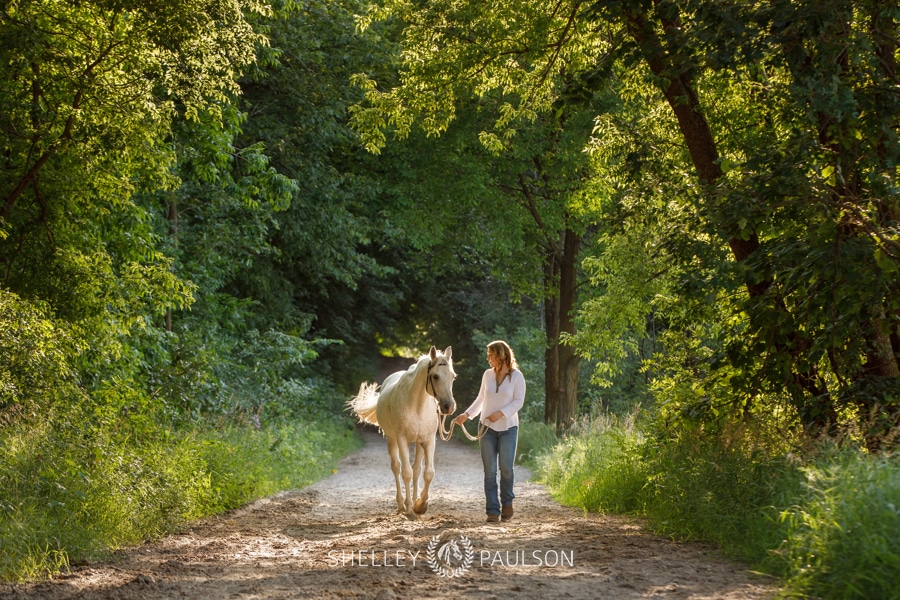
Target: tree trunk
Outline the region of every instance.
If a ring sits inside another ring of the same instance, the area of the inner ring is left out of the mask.
[[[664,47],[652,24],[648,22],[640,7],[624,13],[627,30],[639,47],[646,63],[660,83],[660,88],[676,118],[686,146],[701,183],[711,188],[724,175],[718,163],[719,157],[715,140],[703,111],[689,72],[682,65],[673,64],[672,56]],[[833,424],[832,418],[834,413],[833,401],[827,397],[828,392],[818,375],[816,365],[808,365],[802,370],[792,370],[790,377],[795,390],[805,390],[812,398],[794,397],[800,414],[807,414],[810,421],[805,424],[812,430],[822,430]],[[759,248],[759,238],[755,232],[746,233],[734,222],[721,219],[718,224],[728,235],[727,242],[736,261],[743,261]],[[790,335],[788,344],[777,344],[775,350],[791,355],[792,366],[797,366],[801,353],[810,345],[800,331],[794,330]],[[750,299],[759,298],[772,286],[768,277],[758,281],[749,281],[745,283]],[[774,308],[785,316],[786,322],[791,320],[787,308],[779,298],[774,298]],[[662,26],[667,30],[677,30],[679,23],[663,21]],[[757,328],[765,328],[762,324],[756,323]],[[711,193],[710,200],[715,200]]]
[[[563,382],[563,398],[562,403],[566,408],[562,417],[557,424],[557,435],[560,436],[570,429],[575,422],[578,416],[578,378],[580,362],[580,358],[571,346],[564,346],[565,350],[564,363],[561,363],[561,375]]]
[[[869,350],[867,357],[867,367],[871,374],[881,377],[896,377],[900,374],[900,370],[891,341],[891,326],[886,316],[882,303],[878,302],[872,309],[872,319],[869,326],[870,330],[869,339],[870,337]]]
[[[577,296],[577,260],[581,239],[579,235],[567,227],[565,234],[563,254],[560,267],[559,320],[560,333],[574,335],[575,331],[574,313]],[[570,428],[577,416],[578,402],[578,368],[580,360],[573,347],[567,344],[560,344],[558,352],[560,379],[562,391],[557,412],[557,434],[560,435]]]
[[[870,22],[870,34],[874,44],[881,74],[885,81],[895,84],[899,83],[896,57],[898,33],[897,22],[888,10],[893,6],[893,2],[875,1]],[[873,309],[874,345],[878,350],[881,373],[887,376],[897,376],[900,359],[900,336],[896,325],[890,324],[900,322],[900,311],[895,310],[887,317],[883,303],[879,303]],[[885,229],[893,223],[900,221],[900,213],[896,204],[882,199],[875,199],[878,209],[878,226]],[[888,152],[888,136],[885,132],[875,141],[878,158],[886,165],[891,159]],[[882,132],[893,131],[897,114],[882,111]],[[891,106],[889,95],[893,90],[886,86],[885,91],[875,93],[876,106]]]
[[[640,48],[651,71],[661,82],[661,89],[676,118],[693,164],[702,183],[709,186],[715,184],[723,175],[720,165],[717,147],[707,120],[701,108],[700,101],[689,75],[679,70],[676,65],[669,64],[667,54],[651,25],[640,12],[636,11],[626,16],[628,31]],[[747,258],[759,245],[758,237],[755,233],[742,237],[734,224],[724,224],[730,235],[728,243],[735,259],[741,261]],[[768,283],[754,285],[748,284],[748,290],[752,298],[768,289]]]
[[[559,303],[557,289],[558,262],[556,253],[548,251],[544,271],[545,292],[544,309],[545,338],[546,342],[545,361],[545,408],[543,420],[546,424],[556,423],[560,392],[559,365]]]

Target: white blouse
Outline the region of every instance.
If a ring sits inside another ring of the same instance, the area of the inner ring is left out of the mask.
[[[470,419],[481,414],[488,416],[499,410],[505,416],[492,423],[482,418],[482,422],[495,431],[505,431],[510,428],[518,425],[518,412],[524,404],[526,385],[524,375],[516,368],[497,386],[494,369],[487,369],[483,375],[480,390],[476,399],[465,412]]]

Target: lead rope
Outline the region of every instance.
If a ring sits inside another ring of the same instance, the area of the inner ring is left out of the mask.
[[[451,421],[451,425],[448,432],[445,424],[446,418],[450,415],[441,415],[439,407],[436,405],[439,421],[439,430],[440,436],[443,441],[449,441],[453,435],[453,430],[457,425],[455,421]],[[478,441],[484,436],[488,428],[479,420],[478,435],[473,437],[462,424],[459,426],[467,438],[472,441]],[[436,394],[434,394],[434,386],[430,379],[431,366],[429,366],[426,378],[426,393],[428,393],[428,384],[432,383],[432,391],[431,395],[437,403]]]
[[[446,420],[449,415],[440,415],[439,412],[440,436],[443,441],[449,441],[453,434],[453,430],[457,425],[454,419],[452,421],[448,432],[445,425]],[[477,441],[484,436],[488,428],[479,420],[478,432],[477,436],[472,436],[467,430],[464,425],[458,425],[468,439],[472,441]]]

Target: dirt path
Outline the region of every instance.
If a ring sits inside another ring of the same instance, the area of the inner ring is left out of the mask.
[[[517,466],[516,516],[506,524],[484,523],[480,458],[476,450],[459,442],[439,443],[429,513],[415,522],[395,513],[393,481],[383,438],[372,430],[362,432],[367,446],[343,460],[334,476],[304,490],[283,493],[232,512],[205,520],[187,531],[147,545],[118,553],[114,562],[87,566],[49,582],[16,586],[0,586],[0,597],[101,599],[225,598],[238,599],[310,598],[548,598],[758,599],[774,595],[774,582],[749,575],[746,568],[726,562],[704,546],[679,544],[645,533],[635,522],[622,518],[591,515],[556,505],[544,487],[530,481],[527,469]],[[445,563],[437,556],[453,542],[460,552]]]

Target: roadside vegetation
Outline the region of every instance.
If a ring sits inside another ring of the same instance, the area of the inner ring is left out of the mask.
[[[230,424],[194,424],[190,429],[154,427],[140,431],[120,422],[114,431],[99,429],[80,417],[69,415],[64,424],[55,419],[2,436],[3,457],[0,461],[0,543],[0,577],[9,581],[37,579],[105,558],[116,549],[141,543],[178,530],[199,518],[233,509],[277,491],[301,488],[331,474],[339,458],[360,444],[349,425],[341,422],[272,422],[257,428],[252,423],[236,421]]]
[[[648,433],[655,430],[628,418],[604,416],[582,421],[567,438],[547,447],[536,459],[538,474],[560,502],[592,512],[625,514],[643,518],[656,533],[682,540],[700,540],[714,543],[728,556],[745,562],[761,572],[781,577],[788,596],[831,598],[895,598],[900,580],[900,543],[896,534],[900,527],[900,463],[892,456],[873,456],[849,444],[820,439],[814,452],[801,455],[769,452],[758,442],[758,431],[734,432],[724,444],[722,439],[705,439],[687,435],[674,439]]]
[[[664,535],[715,542],[723,551],[785,580],[789,594],[834,598],[897,597],[900,415],[900,101],[897,93],[900,15],[891,1],[512,0],[411,3],[401,0],[179,0],[175,2],[16,0],[0,7],[0,345],[0,578],[39,578],[279,489],[299,487],[325,474],[356,443],[342,406],[364,380],[374,380],[384,360],[452,345],[459,404],[474,400],[488,340],[507,339],[529,381],[519,456],[535,466],[562,501],[591,510],[639,515]]]

